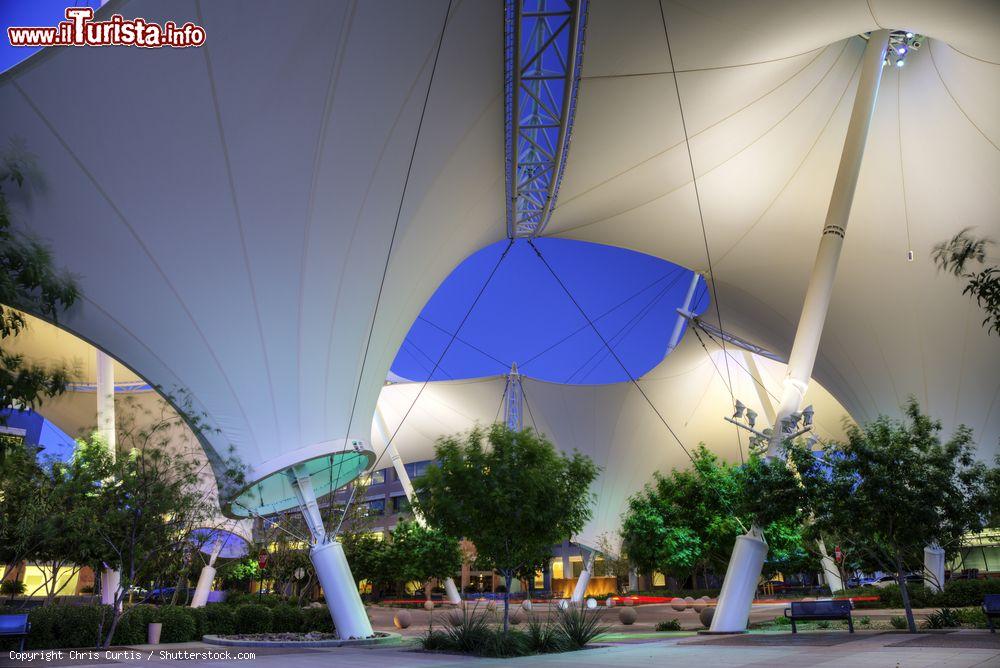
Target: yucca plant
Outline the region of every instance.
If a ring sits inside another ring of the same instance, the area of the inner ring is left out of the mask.
[[[926,616],[925,628],[932,629],[939,629],[956,628],[961,626],[961,620],[957,611],[949,608],[942,608]]]
[[[557,627],[553,624],[546,621],[540,621],[533,618],[529,620],[527,627],[527,634],[529,646],[532,651],[538,653],[552,653],[562,651],[563,647],[562,635]]]
[[[601,622],[599,609],[589,610],[583,607],[575,607],[559,611],[557,618],[557,631],[567,650],[568,649],[580,649],[587,645],[596,637],[608,629]]]

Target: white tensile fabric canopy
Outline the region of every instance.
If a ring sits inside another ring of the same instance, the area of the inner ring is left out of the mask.
[[[748,433],[737,436],[735,427],[722,419],[733,412],[728,375],[732,378],[733,391],[749,408],[759,413],[757,428],[768,424],[761,392],[773,406],[779,393],[785,365],[754,355],[752,364],[760,371],[762,392],[750,373],[753,368],[742,353],[728,345],[730,374],[726,372],[723,351],[707,342],[709,355],[692,334],[638,383],[655,408],[655,412],[632,383],[570,386],[521,377],[524,397],[523,426],[533,428],[567,451],[577,450],[589,456],[603,469],[592,490],[596,498],[592,519],[573,540],[594,548],[602,534],[607,534],[613,544],[628,497],[652,480],[653,472],[687,468],[689,457],[701,442],[727,462],[737,463],[748,454]],[[377,409],[385,423],[383,428],[377,419],[372,438],[377,453],[384,448],[387,438],[395,434],[393,443],[405,462],[433,459],[435,441],[443,435],[461,435],[477,425],[484,427],[504,418],[501,403],[507,381],[505,376],[469,380],[443,381],[428,384],[421,393],[421,383],[398,383],[383,388]],[[805,398],[816,409],[815,435],[823,440],[843,438],[846,411],[824,388],[813,382]],[[664,426],[661,416],[677,436],[676,440]],[[389,465],[387,456],[379,466]],[[408,418],[402,419],[412,404]]]
[[[196,21],[207,29],[207,46],[188,50],[50,49],[0,77],[0,139],[19,136],[36,156],[47,187],[14,194],[15,217],[52,243],[57,263],[77,273],[85,299],[62,323],[158,386],[186,389],[220,432],[206,435],[208,450],[224,454],[231,444],[259,477],[341,445],[347,436],[369,439],[369,425],[387,370],[411,322],[445,275],[469,253],[504,236],[503,4],[456,0],[437,56],[446,2],[161,3],[136,0],[104,8],[153,21]],[[547,234],[629,247],[705,272],[707,240],[724,328],[787,356],[822,226],[850,111],[865,30],[903,27],[930,38],[883,80],[814,377],[859,421],[898,410],[910,393],[949,428],[963,421],[975,430],[983,457],[995,454],[1000,433],[1000,345],[980,327],[981,313],[954,277],[936,272],[929,255],[934,244],[971,225],[979,235],[1000,236],[1000,5],[987,2],[772,0],[663,3],[704,220],[700,216],[657,2],[594,0],[590,5],[581,87],[565,177]],[[595,522],[609,523],[621,500],[673,460],[644,459],[676,448],[630,386],[574,387],[527,382],[529,401],[561,448],[581,447],[601,433],[614,454],[600,495],[620,499]],[[681,408],[706,386],[707,375],[690,386],[664,379],[657,403],[674,428],[733,457],[735,437],[713,403],[701,422],[685,425]],[[641,382],[659,386],[658,374],[674,364],[695,364],[699,349],[687,342]],[[582,415],[619,421],[582,430]]]

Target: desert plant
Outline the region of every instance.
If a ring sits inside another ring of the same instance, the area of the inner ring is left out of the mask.
[[[825,620],[821,620],[817,622],[817,628],[820,629],[829,629],[830,627],[830,622]]]
[[[452,615],[445,619],[444,632],[447,636],[453,648],[464,653],[475,653],[485,645],[492,631],[488,611],[481,611],[476,608],[463,607],[460,614]]]
[[[871,617],[866,615],[861,617],[858,620],[858,624],[862,626],[870,626],[871,622]]]
[[[924,626],[929,629],[936,629],[955,628],[961,626],[961,620],[955,610],[948,608],[942,608],[927,615]]]
[[[590,610],[584,607],[560,610],[557,616],[556,623],[559,635],[567,649],[580,649],[587,645],[596,637],[607,630],[607,627],[601,624],[600,610]]]
[[[907,619],[902,616],[893,616],[890,620],[891,625],[896,629],[902,630],[907,629],[908,625]]]
[[[658,622],[655,628],[656,632],[678,631],[682,630],[680,623],[677,619],[671,619]]]
[[[960,623],[964,625],[970,625],[976,628],[988,628],[988,623],[987,618],[981,607],[972,607],[968,608],[963,608],[955,609],[954,612]]]
[[[558,652],[563,650],[563,642],[556,626],[552,624],[532,618],[528,620],[527,629],[528,642],[531,650],[536,653],[551,653]]]

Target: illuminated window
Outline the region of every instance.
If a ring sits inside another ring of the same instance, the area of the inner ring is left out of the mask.
[[[26,566],[23,581],[26,587],[26,594],[45,595],[47,581],[51,587],[52,568],[47,566],[40,567],[36,566]],[[75,595],[78,579],[78,572],[66,567],[59,569],[58,578],[56,584],[56,595]]]
[[[386,503],[384,498],[367,500],[367,510],[370,515],[384,515]]]
[[[653,587],[665,587],[666,583],[665,574],[658,572],[653,572],[652,583]]]
[[[553,579],[563,579],[563,564],[561,558],[557,558],[552,560],[550,568]]]

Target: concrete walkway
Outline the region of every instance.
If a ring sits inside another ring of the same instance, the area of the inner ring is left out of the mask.
[[[756,666],[777,666],[795,668],[811,666],[913,668],[962,668],[1000,666],[1000,636],[983,631],[959,631],[944,633],[926,633],[915,636],[899,633],[860,632],[852,636],[843,632],[785,633],[759,633],[727,637],[680,634],[669,638],[604,646],[576,652],[502,660],[419,652],[413,639],[395,647],[282,650],[254,650],[254,658],[236,656],[239,648],[222,648],[196,643],[149,647],[138,646],[108,657],[98,656],[72,659],[68,656],[32,661],[12,661],[5,655],[0,660],[1,666],[140,666],[155,663],[157,667],[189,666],[276,668],[340,668],[426,668],[460,666],[549,666],[553,667],[604,666],[694,666],[698,668]]]

